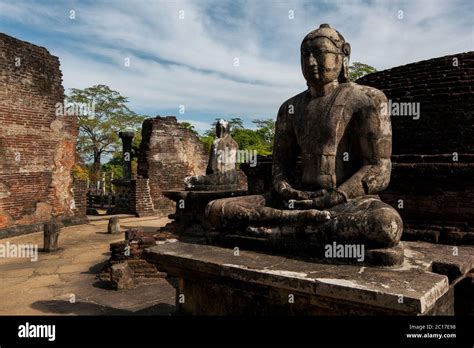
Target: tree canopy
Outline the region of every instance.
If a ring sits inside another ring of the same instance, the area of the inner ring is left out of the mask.
[[[353,62],[349,67],[349,76],[351,81],[355,81],[359,78],[366,75],[377,71],[375,68],[369,65],[363,63],[357,62]]]
[[[258,119],[251,121],[256,125],[256,129],[249,129],[244,127],[243,119],[236,117],[229,119],[228,121],[231,127],[231,134],[235,141],[239,144],[239,148],[243,150],[256,150],[259,155],[268,155],[272,153],[273,140],[275,129],[275,121],[272,119]],[[201,137],[201,140],[209,150],[215,138],[215,126],[219,118],[216,118],[212,125],[212,128],[205,132],[203,137]]]
[[[65,97],[68,104],[85,104],[91,106],[87,113],[81,113],[77,114],[79,125],[79,132],[77,146],[77,151],[85,161],[93,160],[92,176],[96,179],[99,174],[101,167],[101,159],[104,154],[117,152],[121,147],[121,142],[117,132],[129,129],[136,129],[142,123],[144,116],[136,114],[127,107],[128,99],[105,85],[96,85],[83,89],[71,89],[70,94]]]

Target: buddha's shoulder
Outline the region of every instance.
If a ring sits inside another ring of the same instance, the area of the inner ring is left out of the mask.
[[[344,88],[347,88],[350,93],[350,98],[356,102],[363,105],[374,104],[379,104],[386,101],[387,99],[384,93],[380,90],[370,86],[362,85],[352,82],[341,84]]]
[[[292,108],[297,108],[302,104],[305,99],[307,99],[310,92],[306,90],[302,92],[286,100],[286,101],[282,103],[280,107],[280,111],[284,111],[288,110]]]

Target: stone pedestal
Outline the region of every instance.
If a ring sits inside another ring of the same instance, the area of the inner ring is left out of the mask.
[[[131,181],[123,179],[117,179],[112,181],[115,189],[115,206],[107,210],[107,214],[111,215],[112,214],[128,214],[132,212],[131,203],[131,194],[132,196],[131,188]]]
[[[352,265],[334,265],[314,263],[254,252],[178,242],[152,247],[144,251],[144,259],[155,264],[159,270],[179,278],[176,300],[178,311],[183,314],[200,315],[407,315],[454,315],[455,287],[473,267],[474,248],[470,247],[461,247],[453,254],[453,247],[419,242],[405,242],[405,263],[397,268],[363,267]]]

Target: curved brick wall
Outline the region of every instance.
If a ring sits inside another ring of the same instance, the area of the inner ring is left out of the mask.
[[[467,52],[413,63],[374,73],[360,78],[357,83],[374,87],[383,91],[391,101],[404,102],[420,102],[420,116],[418,120],[405,116],[392,116],[393,140],[393,154],[444,154],[456,152],[461,153],[474,153],[474,52]]]

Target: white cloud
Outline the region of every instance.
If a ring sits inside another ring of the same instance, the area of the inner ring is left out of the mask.
[[[178,112],[179,105],[186,105],[185,119],[195,122],[196,128],[209,126],[190,119],[206,113],[209,121],[218,116],[234,115],[249,119],[257,117],[274,117],[281,103],[306,87],[299,68],[299,45],[305,34],[326,21],[339,30],[352,45],[352,61],[360,61],[382,69],[429,58],[471,50],[473,46],[473,18],[464,15],[474,12],[472,1],[368,1],[322,1],[245,1],[236,3],[231,1],[146,1],[78,2],[55,3],[2,0],[0,16],[15,24],[5,28],[30,28],[44,34],[36,44],[41,44],[60,57],[66,88],[82,88],[101,83],[119,91],[130,99],[132,108],[146,110],[153,115],[169,110]],[[76,20],[71,21],[68,16],[71,9],[76,10]],[[126,68],[122,62],[126,56],[130,58],[131,66]],[[398,10],[403,10],[404,19],[397,19]],[[234,58],[239,58],[240,67],[233,66]],[[287,17],[291,9],[296,17],[292,20]],[[180,10],[184,10],[184,19],[179,19]]]
[[[194,126],[195,130],[202,134],[204,132],[208,130],[212,127],[211,123],[201,121],[190,119],[178,119],[179,122],[187,122]]]

